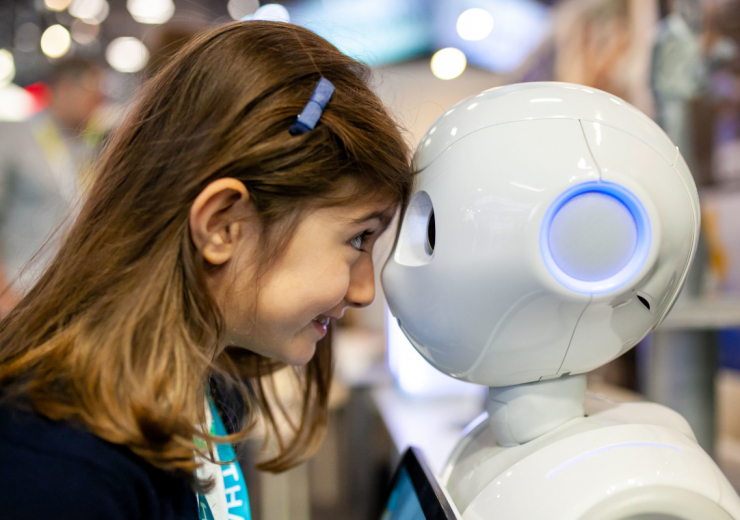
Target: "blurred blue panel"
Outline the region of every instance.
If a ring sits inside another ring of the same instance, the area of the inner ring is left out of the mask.
[[[551,11],[549,7],[534,0],[436,0],[433,18],[436,48],[455,47],[463,51],[466,55],[469,63],[499,73],[514,71],[534,51],[551,31]],[[469,8],[481,8],[486,10],[494,17],[494,26],[492,32],[484,39],[477,41],[466,41],[458,35],[456,27],[458,16]]]
[[[380,65],[406,59],[429,52],[432,48],[433,36],[431,30],[431,3],[424,0],[306,0],[287,5],[292,22],[310,29],[334,44],[344,53],[369,65]]]
[[[724,368],[736,370],[740,370],[740,329],[727,329],[718,331],[719,354],[720,360],[720,365]]]

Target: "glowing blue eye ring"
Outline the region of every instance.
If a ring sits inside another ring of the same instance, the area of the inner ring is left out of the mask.
[[[566,190],[557,197],[547,209],[540,228],[539,241],[540,250],[543,261],[550,274],[563,286],[575,292],[585,294],[603,294],[615,291],[624,286],[636,277],[645,265],[651,248],[652,234],[650,222],[647,212],[640,201],[631,191],[616,183],[601,181],[592,181],[576,185]],[[636,227],[636,246],[631,258],[622,269],[615,274],[603,280],[593,281],[585,281],[574,278],[563,271],[556,263],[551,252],[549,239],[551,225],[555,216],[565,204],[574,198],[585,193],[600,193],[614,197],[628,209],[634,219]]]

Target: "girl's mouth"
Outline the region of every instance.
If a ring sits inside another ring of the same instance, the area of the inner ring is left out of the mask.
[[[322,338],[325,334],[326,335],[329,322],[331,318],[321,315],[313,319],[312,323],[317,331]]]
[[[313,319],[313,321],[325,326],[328,325],[330,318],[322,315],[320,315]]]

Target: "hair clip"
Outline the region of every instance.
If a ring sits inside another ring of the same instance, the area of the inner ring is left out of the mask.
[[[296,120],[291,126],[289,131],[292,136],[299,135],[309,132],[314,129],[326,105],[332,96],[335,89],[334,85],[330,81],[323,77],[321,77],[310,99]]]

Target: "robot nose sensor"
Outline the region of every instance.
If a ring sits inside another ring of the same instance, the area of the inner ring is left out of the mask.
[[[603,293],[615,290],[632,280],[642,268],[647,258],[650,244],[650,225],[644,208],[636,196],[622,186],[612,183],[596,182],[582,184],[567,190],[554,201],[546,213],[541,232],[540,245],[545,263],[552,276],[567,288],[582,293]]]

